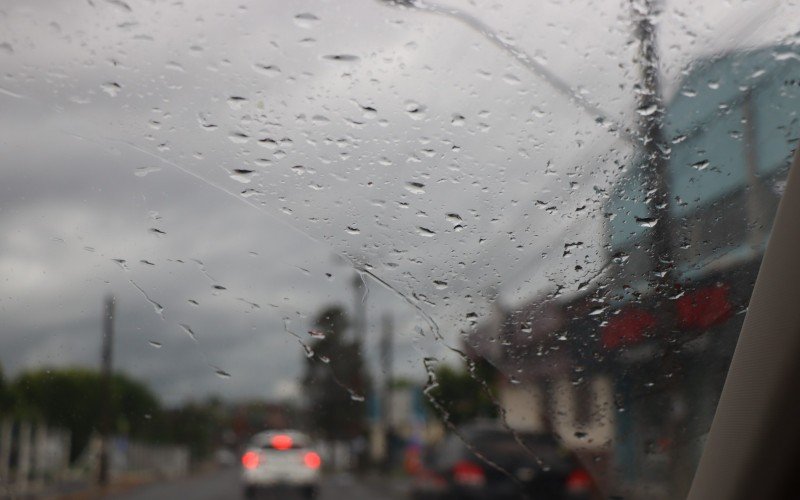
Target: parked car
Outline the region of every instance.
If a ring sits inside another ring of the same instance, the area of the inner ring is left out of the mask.
[[[301,432],[290,430],[268,431],[257,434],[252,438],[241,458],[242,466],[242,478],[245,496],[253,499],[261,490],[286,489],[297,490],[309,499],[316,495],[320,476],[321,459],[319,454],[311,448],[309,438]]]
[[[471,499],[590,499],[596,496],[594,481],[573,455],[557,442],[553,435],[524,432],[512,432],[496,424],[474,424],[460,429],[458,434],[450,434],[437,446],[426,452],[421,468],[412,484],[411,495],[416,500]]]

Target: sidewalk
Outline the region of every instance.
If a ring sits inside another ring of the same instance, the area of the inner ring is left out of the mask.
[[[158,479],[153,473],[133,472],[119,475],[111,480],[110,484],[104,487],[94,484],[87,480],[81,480],[66,481],[50,485],[38,494],[22,495],[16,498],[40,498],[48,500],[83,500],[99,498],[106,495],[124,492],[128,490],[157,480]]]
[[[31,494],[14,496],[14,498],[23,499],[33,498],[49,500],[83,500],[103,498],[107,496],[118,495],[142,486],[166,480],[158,473],[141,471],[121,473],[112,478],[107,486],[102,487],[87,480],[80,480],[64,481],[50,485],[43,490]],[[205,475],[215,469],[207,464],[199,467],[187,475],[170,479],[177,479]]]

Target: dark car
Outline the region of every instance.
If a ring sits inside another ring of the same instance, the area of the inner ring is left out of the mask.
[[[426,452],[421,469],[415,477],[411,491],[412,498],[416,500],[463,499],[589,499],[595,497],[595,487],[592,478],[573,455],[557,442],[553,435],[524,432],[512,432],[498,425],[479,424],[461,428],[457,434],[450,434],[442,443]]]

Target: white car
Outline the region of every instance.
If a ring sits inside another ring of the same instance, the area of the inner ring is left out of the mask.
[[[319,454],[310,447],[310,439],[301,432],[290,430],[260,432],[252,438],[241,458],[245,497],[252,498],[261,490],[284,488],[296,489],[309,499],[316,495],[320,476],[321,459]]]

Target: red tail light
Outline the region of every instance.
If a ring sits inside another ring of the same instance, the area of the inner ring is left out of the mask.
[[[481,466],[469,461],[460,461],[455,464],[453,468],[453,478],[455,482],[462,485],[475,487],[484,485],[486,481],[485,474]]]
[[[293,440],[290,436],[283,434],[278,434],[273,436],[271,440],[271,445],[274,449],[279,450],[286,450],[291,448],[293,444]]]
[[[317,453],[313,452],[307,452],[303,458],[304,464],[309,468],[314,469],[318,469],[321,465],[321,458]]]
[[[591,490],[593,483],[592,478],[585,469],[576,469],[571,472],[566,481],[566,488],[568,492],[572,494],[577,493],[584,493]]]
[[[247,469],[254,469],[258,466],[260,461],[259,456],[256,452],[250,451],[244,454],[241,459],[243,466]]]

